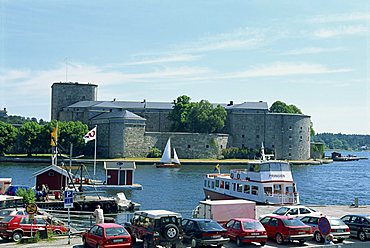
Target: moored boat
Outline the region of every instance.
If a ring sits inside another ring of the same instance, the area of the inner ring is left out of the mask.
[[[253,201],[264,204],[299,204],[299,195],[296,189],[296,186],[293,180],[289,163],[282,161],[261,161],[261,162],[248,165],[246,169],[232,169],[229,174],[213,173],[206,175],[204,179],[204,192],[206,197],[215,200],[238,199],[244,199]]]

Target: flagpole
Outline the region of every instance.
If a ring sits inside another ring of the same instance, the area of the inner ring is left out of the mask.
[[[96,176],[96,161],[97,145],[97,126],[95,126],[96,130],[95,136],[95,140],[94,155],[94,176],[93,178],[95,182]]]

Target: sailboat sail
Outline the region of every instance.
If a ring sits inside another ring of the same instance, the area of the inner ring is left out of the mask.
[[[171,163],[171,147],[170,138],[169,138],[165,147],[162,157],[160,161],[160,163]]]
[[[177,155],[175,148],[173,148],[174,157],[172,161],[172,162],[176,164],[180,164],[180,161]]]

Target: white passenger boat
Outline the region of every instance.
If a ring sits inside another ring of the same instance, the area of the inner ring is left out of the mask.
[[[267,161],[262,148],[262,160],[252,164],[248,164],[246,169],[231,169],[230,174],[212,173],[205,176],[203,190],[204,188],[205,197],[213,200],[240,199],[244,199],[253,201],[264,204],[299,204],[299,196],[292,175],[289,163],[282,161],[273,160]]]

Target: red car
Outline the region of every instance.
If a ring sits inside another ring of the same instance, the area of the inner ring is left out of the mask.
[[[20,241],[23,236],[31,236],[31,222],[32,224],[32,232],[34,233],[47,230],[47,229],[51,229],[54,233],[59,234],[67,232],[67,228],[63,226],[51,225],[46,221],[44,216],[35,216],[33,220],[27,215],[17,215],[13,216],[7,216],[3,218],[0,222],[0,238],[6,238],[11,237],[15,242]]]
[[[294,241],[298,241],[302,245],[308,240],[312,239],[313,237],[312,231],[311,227],[305,224],[297,218],[293,218],[288,216],[279,216],[267,216],[261,219],[260,221],[265,228],[267,232],[268,237],[276,240],[277,244],[282,244],[287,241],[289,242]]]
[[[89,231],[83,234],[82,238],[83,244],[84,242],[84,247],[108,248],[121,247],[132,248],[132,243],[131,236],[123,226],[113,223],[106,223],[102,224],[97,224],[92,227]]]
[[[237,246],[242,246],[243,243],[259,242],[263,247],[267,241],[267,233],[263,225],[259,221],[254,219],[240,218],[235,218],[230,220],[224,225],[227,230],[229,238],[236,241]]]

